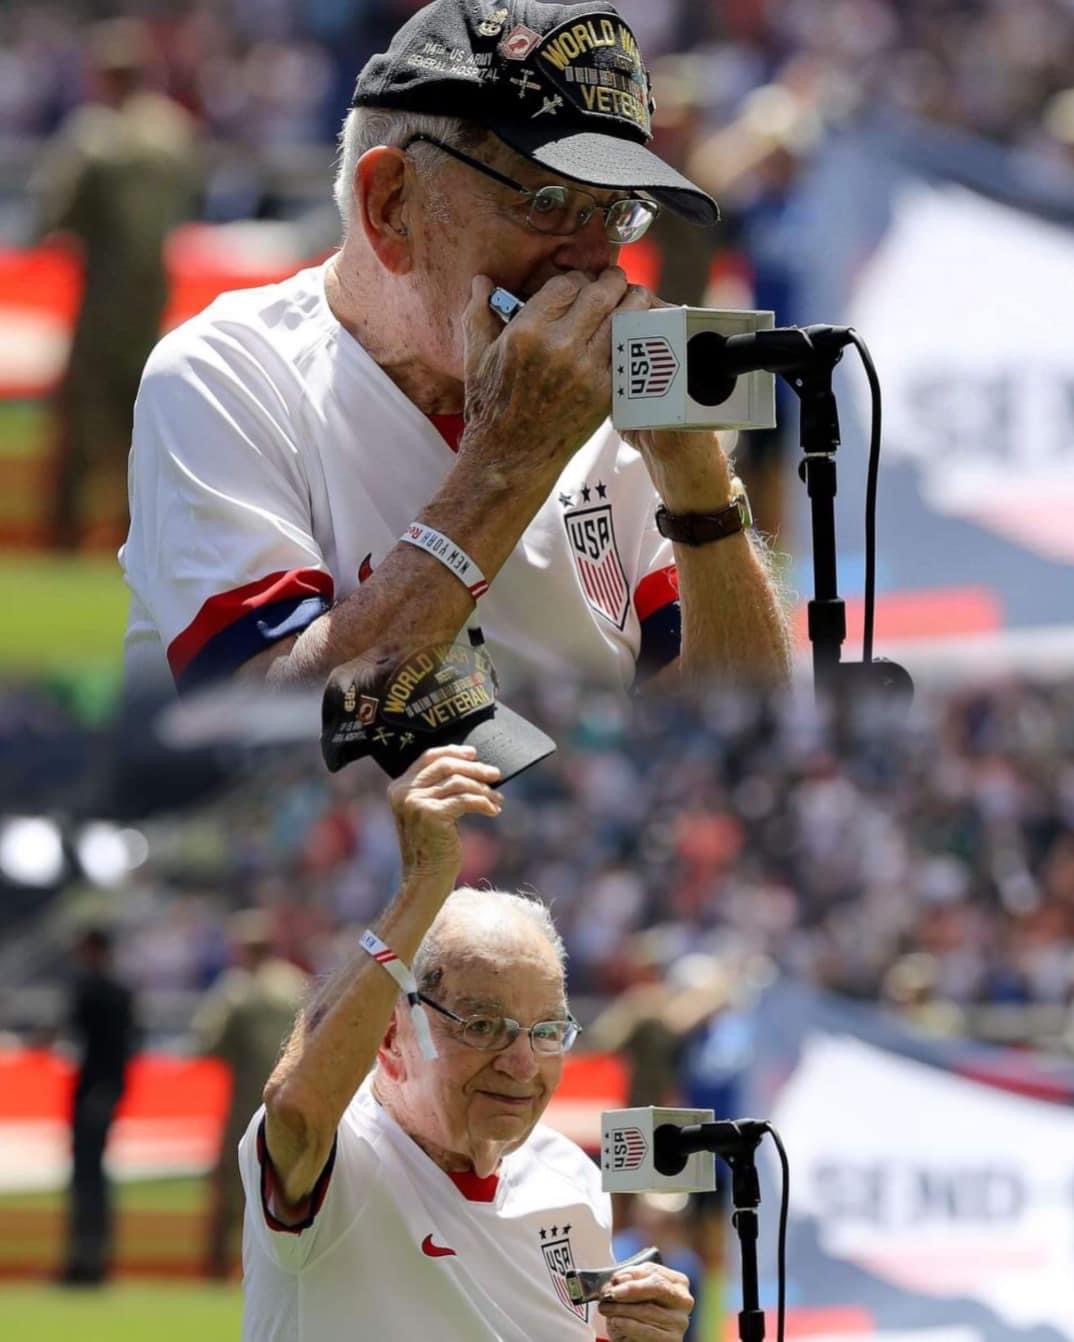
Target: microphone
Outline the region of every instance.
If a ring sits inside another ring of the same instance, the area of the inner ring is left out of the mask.
[[[685,1168],[691,1154],[700,1151],[707,1151],[725,1158],[732,1158],[740,1153],[757,1145],[767,1130],[767,1125],[762,1121],[750,1119],[739,1119],[688,1125],[680,1127],[672,1123],[662,1123],[654,1130],[654,1167],[660,1175],[676,1176]]]
[[[603,1190],[609,1192],[706,1192],[715,1189],[715,1154],[733,1162],[735,1157],[751,1155],[769,1128],[766,1122],[749,1118],[715,1122],[712,1110],[647,1107],[607,1111],[602,1114],[601,1168]]]
[[[716,1188],[714,1155],[702,1147],[684,1150],[677,1139],[680,1131],[714,1121],[713,1110],[644,1107],[606,1111],[602,1115],[601,1169],[603,1190],[609,1192],[691,1192],[712,1191]]]
[[[789,327],[762,329],[726,336],[713,329],[700,331],[687,340],[687,393],[699,405],[712,407],[723,403],[733,394],[738,377],[753,372],[786,373],[808,368],[818,361],[838,362],[843,348],[853,340],[852,328],[817,324],[805,328]]]

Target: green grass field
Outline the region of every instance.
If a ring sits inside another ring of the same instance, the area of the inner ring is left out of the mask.
[[[237,1285],[219,1285],[181,1278],[196,1272],[201,1252],[207,1191],[204,1179],[144,1180],[118,1185],[115,1190],[117,1219],[117,1280],[101,1289],[61,1288],[41,1281],[58,1267],[62,1250],[64,1218],[62,1195],[56,1192],[15,1194],[0,1196],[0,1337],[16,1342],[167,1342],[235,1342],[240,1330],[241,1290]],[[147,1267],[160,1277],[141,1277]]]
[[[45,458],[49,424],[46,406],[31,402],[0,402],[0,589],[3,593],[4,620],[0,629],[0,678],[46,678],[60,681],[79,697],[89,708],[118,683],[128,595],[113,553],[50,555],[35,547],[45,514],[45,492],[48,488]]]
[[[240,1336],[241,1294],[239,1287],[196,1284],[119,1283],[96,1290],[71,1289],[49,1286],[0,1284],[0,1331],[5,1338],[25,1342],[140,1342],[234,1342]]]
[[[0,588],[4,593],[5,618],[0,628],[0,666],[9,671],[47,673],[74,672],[73,656],[77,651],[78,667],[98,672],[117,671],[121,663],[123,634],[127,612],[128,594],[115,558],[74,556],[70,557],[17,552],[0,553]]]
[[[176,1277],[196,1275],[201,1260],[208,1195],[206,1180],[188,1178],[138,1181],[114,1186],[116,1226],[116,1260],[119,1273],[158,1274]],[[0,1277],[51,1275],[59,1267],[64,1237],[65,1212],[62,1192],[10,1194],[0,1197]]]

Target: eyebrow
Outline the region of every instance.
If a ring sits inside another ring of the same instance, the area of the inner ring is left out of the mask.
[[[473,996],[464,996],[457,999],[455,1008],[457,1014],[464,1014],[468,1011],[475,1013],[487,1013],[499,1015],[509,1015],[508,1009],[502,1002],[496,999]],[[559,1002],[550,1014],[537,1016],[536,1020],[565,1020],[570,1012],[564,1002]]]

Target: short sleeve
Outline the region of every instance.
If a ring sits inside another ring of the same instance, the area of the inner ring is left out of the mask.
[[[239,1162],[246,1203],[246,1230],[253,1243],[281,1269],[295,1273],[311,1265],[340,1241],[363,1211],[379,1166],[379,1159],[372,1145],[345,1114],[338,1130],[332,1152],[312,1192],[303,1218],[295,1224],[286,1224],[274,1215],[272,1192],[275,1177],[264,1136],[265,1112],[263,1107],[256,1113],[239,1144]]]
[[[639,562],[639,578],[634,590],[633,598],[640,629],[640,642],[637,660],[638,682],[643,681],[676,659],[681,651],[682,621],[677,570],[672,557],[672,543],[657,532],[654,526],[643,534],[642,556]]]
[[[149,360],[136,401],[129,478],[131,530],[120,556],[128,584],[156,627],[179,689],[230,675],[247,660],[280,639],[300,631],[331,606],[334,583],[312,531],[310,491],[293,426],[294,372],[267,347],[259,351],[221,326],[181,327],[161,342]]]

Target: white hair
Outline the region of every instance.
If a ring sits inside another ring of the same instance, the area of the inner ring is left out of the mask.
[[[566,966],[566,949],[547,906],[534,896],[491,889],[460,887],[448,896],[415,953],[412,969],[420,991],[431,994],[439,985],[445,964],[451,953],[445,944],[445,933],[456,917],[460,915],[475,923],[494,928],[506,920],[522,920],[536,927],[550,945],[562,971]]]
[[[489,136],[489,132],[474,123],[455,117],[414,112],[402,110],[363,106],[351,109],[344,120],[339,137],[333,193],[346,236],[353,217],[354,178],[358,161],[368,150],[380,146],[401,147],[418,134],[426,135],[459,149],[467,150],[479,147]]]

